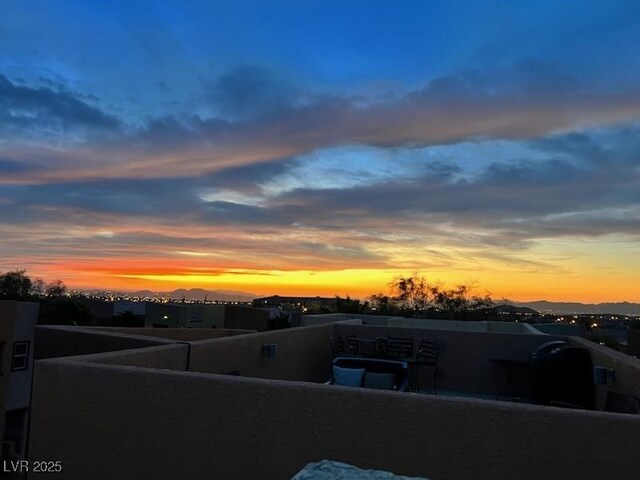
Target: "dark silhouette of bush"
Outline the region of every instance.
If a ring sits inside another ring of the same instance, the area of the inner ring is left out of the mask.
[[[34,282],[26,275],[26,270],[14,270],[0,275],[0,299],[7,300],[31,300],[39,294],[38,288],[42,285],[42,281]]]
[[[476,318],[484,311],[496,305],[489,294],[480,296],[474,294],[475,284],[466,285],[462,284],[450,289],[446,289],[439,285],[430,284],[423,276],[414,273],[406,276],[401,275],[394,278],[389,284],[390,295],[378,294],[371,296],[369,300],[372,313],[383,315],[401,315],[415,317],[431,317],[464,320]]]
[[[356,299],[352,299],[347,295],[344,299],[336,294],[336,313],[361,314],[366,313],[369,307],[369,303],[367,302],[362,303]]]

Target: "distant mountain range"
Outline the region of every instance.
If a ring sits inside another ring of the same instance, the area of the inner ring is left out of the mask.
[[[512,310],[504,307],[514,306],[514,312],[525,313],[578,314],[611,314],[640,316],[640,303],[620,302],[613,302],[593,304],[587,304],[575,302],[552,302],[544,300],[539,301],[523,302],[506,301],[507,305],[500,307],[503,312]],[[168,292],[156,292],[149,290],[142,290],[126,294],[133,297],[156,297],[169,298],[173,300],[186,300],[231,301],[248,302],[261,296],[250,292],[231,290],[209,290],[199,288],[179,289]]]
[[[520,307],[527,307],[542,313],[565,314],[608,314],[631,315],[640,315],[640,304],[627,302],[615,302],[592,304],[587,304],[571,302],[552,302],[541,300],[542,301],[524,302],[508,302],[511,304]]]
[[[183,299],[190,300],[197,300],[201,301],[206,299],[210,301],[236,301],[245,302],[250,301],[260,296],[255,294],[247,292],[230,290],[208,290],[197,288],[191,289],[179,289],[168,292],[155,292],[148,290],[143,290],[129,293],[130,296],[141,297],[167,297],[173,300],[179,300]]]

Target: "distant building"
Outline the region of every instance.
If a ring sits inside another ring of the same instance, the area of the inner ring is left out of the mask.
[[[119,301],[112,302],[101,300],[83,298],[78,300],[88,308],[94,316],[96,325],[119,326],[117,317],[128,312],[140,319],[140,326],[151,328],[229,328],[251,330],[264,330],[268,329],[270,314],[266,311],[246,306],[225,304],[195,303],[171,303],[149,302]]]
[[[147,302],[145,313],[145,327],[166,328],[219,328],[253,330],[263,331],[268,329],[270,316],[269,312],[254,308],[235,305],[219,304],[184,304]]]
[[[102,300],[79,296],[74,298],[76,302],[82,305],[88,309],[95,320],[96,324],[100,324],[107,325],[111,323],[115,314],[115,303]]]
[[[252,304],[254,308],[277,308],[284,311],[330,313],[337,311],[337,300],[333,297],[303,297],[281,296],[276,295],[267,297],[259,298],[253,300]]]

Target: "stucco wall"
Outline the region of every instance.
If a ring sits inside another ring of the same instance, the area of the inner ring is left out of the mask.
[[[474,392],[488,394],[497,394],[505,384],[506,372],[502,367],[489,361],[493,358],[503,358],[528,361],[530,352],[537,346],[553,339],[565,339],[565,337],[508,333],[467,332],[457,331],[401,328],[383,328],[372,326],[357,326],[336,324],[336,333],[344,338],[353,335],[364,338],[375,338],[379,336],[390,336],[414,338],[416,346],[423,339],[433,341],[438,340],[442,342],[443,346],[440,352],[439,367],[439,389],[464,392]],[[513,371],[513,378],[517,387],[517,395],[527,397],[530,393],[530,384],[524,372]],[[420,384],[430,388],[433,382],[433,370],[425,367],[421,372]]]
[[[110,334],[104,331],[94,331],[77,327],[53,326],[35,326],[35,359],[70,356],[112,351],[166,344],[172,341],[153,337],[129,335],[118,333]]]
[[[93,327],[93,328],[112,333],[120,333],[136,335],[142,335],[179,341],[196,341],[242,334],[252,332],[249,330],[212,329],[188,328],[130,328],[108,327]]]
[[[570,343],[576,346],[587,348],[590,352],[594,366],[603,366],[615,370],[616,380],[609,380],[608,385],[596,385],[596,404],[597,408],[603,408],[606,401],[606,394],[607,390],[611,390],[628,395],[633,395],[640,398],[640,359],[628,355],[579,337],[570,337]]]
[[[188,369],[189,345],[175,344],[134,349],[100,353],[69,357],[65,357],[68,361],[88,363],[93,363],[117,365],[122,365],[160,369],[179,370],[183,371]]]
[[[280,381],[79,363],[66,360],[47,360],[38,363],[35,374],[30,453],[32,459],[60,459],[64,466],[63,472],[55,474],[56,479],[100,480],[153,478],[158,479],[289,479],[308,462],[331,459],[370,468],[440,480],[636,479],[639,465],[636,446],[640,444],[640,418],[633,416],[429,396]]]
[[[533,324],[532,326],[539,331],[544,333],[557,335],[578,336],[582,336],[584,333],[584,327],[578,324],[552,323],[541,323],[537,324]]]
[[[386,326],[422,329],[455,331],[468,332],[487,332],[541,335],[541,332],[524,323],[489,321],[468,321],[424,318],[420,319],[399,317],[387,317]],[[379,323],[365,319],[364,325],[379,325]]]
[[[305,326],[318,325],[328,323],[333,323],[349,321],[355,324],[362,324],[382,326],[386,326],[391,321],[401,321],[405,317],[358,314],[334,313],[332,314],[321,314],[301,315],[301,324]]]
[[[191,371],[218,373],[236,372],[243,376],[292,380],[325,381],[330,377],[332,360],[328,337],[334,332],[334,325],[323,325],[311,327],[286,329],[225,338],[192,344],[190,367]],[[262,344],[278,343],[278,351],[276,358],[265,358],[262,354]]]

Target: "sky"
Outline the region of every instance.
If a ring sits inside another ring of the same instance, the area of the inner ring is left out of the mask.
[[[502,1],[256,0],[103,2],[35,0],[3,3],[0,19],[0,272],[19,269],[46,281],[61,280],[69,287],[121,290],[192,288],[239,290],[257,294],[344,295],[360,298],[385,290],[394,276],[416,272],[441,285],[477,284],[479,293],[515,300],[640,301],[640,3],[635,1]]]

